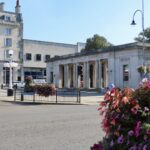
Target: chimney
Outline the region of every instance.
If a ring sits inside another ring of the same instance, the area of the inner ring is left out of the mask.
[[[0,11],[4,11],[4,2],[1,2],[0,5]]]
[[[19,3],[19,0],[16,0],[16,4],[15,11],[17,14],[20,13],[20,7],[21,7]]]

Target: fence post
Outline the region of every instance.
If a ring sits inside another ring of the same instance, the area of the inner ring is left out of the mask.
[[[81,93],[80,89],[80,87],[78,93],[79,91],[78,95],[79,93],[79,103],[81,103],[81,95],[80,91]]]
[[[24,94],[22,89],[21,92],[21,101],[24,101]]]
[[[79,98],[78,90],[79,90],[77,87],[77,102],[78,104]]]
[[[57,88],[56,90],[56,104],[57,102]]]
[[[14,87],[14,101],[16,101],[16,89]]]
[[[35,102],[35,97],[36,91],[34,91],[33,98],[33,102]]]

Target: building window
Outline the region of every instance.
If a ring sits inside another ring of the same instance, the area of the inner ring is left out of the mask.
[[[41,54],[36,54],[36,61],[41,61]]]
[[[45,62],[49,61],[51,56],[49,55],[45,55]]]
[[[12,31],[12,29],[10,28],[5,28],[4,31],[4,33],[6,36],[11,35]]]
[[[10,16],[6,16],[4,15],[0,17],[2,18],[1,19],[5,20],[6,21],[11,21],[11,17]]]
[[[10,58],[9,51],[10,50],[5,50],[5,59],[6,59]]]
[[[46,68],[44,71],[44,76],[46,76]]]
[[[31,53],[26,53],[26,60],[31,60],[32,58],[32,57]]]
[[[5,43],[4,43],[6,47],[11,47],[12,45],[12,39],[10,38],[6,38],[5,41]]]
[[[129,69],[128,65],[123,65],[123,81],[129,81]]]
[[[53,72],[50,72],[50,83],[53,83],[54,81],[54,79]]]

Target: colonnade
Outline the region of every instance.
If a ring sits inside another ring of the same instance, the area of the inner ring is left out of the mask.
[[[83,62],[74,63],[64,64],[59,65],[59,87],[62,88],[87,88],[85,89],[94,88],[103,88],[107,87],[108,83],[108,60],[106,59],[102,59],[104,60],[100,60]]]

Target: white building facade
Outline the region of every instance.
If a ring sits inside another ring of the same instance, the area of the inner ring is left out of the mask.
[[[141,79],[140,75],[137,70],[138,66],[142,65],[143,63],[143,54],[142,45],[139,43],[130,43],[132,44],[128,44],[117,46],[115,46],[103,49],[93,51],[83,52],[75,54],[63,56],[61,56],[57,58],[52,58],[47,64],[47,82],[52,83],[53,83],[59,88],[76,88],[78,87],[88,89],[92,88],[101,89],[108,87],[109,84],[112,83],[121,88],[129,86],[134,88],[137,87],[137,86]],[[145,53],[144,61],[148,64],[150,59],[150,44],[145,44],[145,49],[144,53]]]
[[[18,2],[19,1],[17,1],[15,9],[15,12],[9,12],[4,10],[4,3],[0,3],[0,83],[7,84],[9,83],[9,72],[10,72],[9,68],[5,67],[4,68],[4,63],[8,61],[9,61],[9,50],[13,50],[13,61],[19,63],[22,58],[23,46],[22,42],[23,30],[23,26],[22,17],[20,13],[20,6]],[[13,68],[12,73],[13,71],[13,80],[17,81],[20,77],[20,72],[21,68],[19,64],[18,68]]]

